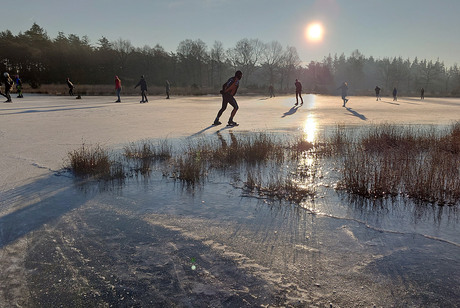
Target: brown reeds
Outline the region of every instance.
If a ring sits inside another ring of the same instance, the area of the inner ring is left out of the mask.
[[[387,124],[366,127],[347,129],[343,126],[337,126],[332,133],[316,142],[310,143],[301,138],[280,138],[272,134],[260,133],[217,135],[217,140],[210,137],[192,140],[174,157],[172,147],[166,139],[155,144],[150,141],[133,143],[124,148],[124,156],[138,165],[130,169],[148,176],[153,162],[164,162],[164,174],[189,185],[202,184],[211,172],[232,170],[239,176],[244,176],[240,167],[246,168],[246,181],[242,181],[246,190],[272,198],[300,202],[307,197],[314,197],[316,190],[316,179],[323,177],[322,163],[326,162],[339,173],[337,188],[353,194],[370,198],[383,198],[389,196],[405,196],[418,201],[440,204],[455,204],[460,202],[460,123],[456,123],[445,129],[431,127],[399,126]],[[84,144],[79,150],[69,153],[72,171],[78,176],[93,176],[97,178],[121,178],[127,175],[123,164],[109,158],[108,151],[97,145],[90,148]]]
[[[81,148],[68,153],[68,157],[70,161],[70,169],[77,177],[93,177],[103,179],[109,179],[124,178],[124,170],[123,165],[110,159],[108,151],[99,145],[90,146],[83,144]]]
[[[357,142],[349,145],[343,161],[342,178],[339,187],[355,194],[363,196],[376,198],[401,194],[420,201],[442,204],[454,204],[460,201],[460,136],[460,125],[456,122],[445,134],[434,130],[416,130],[411,127],[404,127],[389,125],[375,126],[368,129]]]
[[[170,143],[166,140],[161,140],[155,145],[152,141],[146,140],[136,143],[131,143],[127,146],[124,147],[124,155],[129,158],[136,159],[148,159],[165,160],[171,158],[172,154],[172,147]]]

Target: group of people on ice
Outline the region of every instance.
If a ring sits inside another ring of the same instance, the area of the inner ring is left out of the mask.
[[[237,92],[240,80],[242,79],[243,73],[239,70],[224,83],[220,92],[222,96],[222,104],[213,123],[214,126],[221,125],[220,118],[227,107],[229,103],[233,108],[228,119],[227,126],[236,126],[240,125],[233,120],[239,108],[238,104],[234,96]],[[0,92],[0,94],[6,97],[8,102],[12,102],[11,93],[15,83],[19,99],[23,97],[22,90],[22,82],[18,75],[16,75],[14,81],[6,71],[3,75],[2,82],[5,86],[5,93]],[[147,84],[143,74],[134,88],[140,87],[141,93],[141,99],[140,103],[148,103],[147,92]],[[295,105],[298,106],[300,97],[300,105],[303,105],[302,90],[302,85],[298,79],[295,80],[296,101]],[[342,101],[345,108],[348,101],[348,82],[343,82],[341,86],[336,89],[341,91]],[[116,102],[121,102],[120,94],[122,89],[121,80],[118,76],[115,76],[115,87],[117,98]],[[74,85],[68,77],[66,81],[69,91],[69,95],[73,96]],[[381,88],[377,86],[374,88],[377,101],[382,100],[380,96]],[[167,79],[165,84],[167,99],[170,99],[170,84]],[[395,86],[392,93],[394,101],[397,101],[397,90]],[[274,96],[273,86],[269,85],[270,97]],[[421,99],[424,99],[424,88],[421,88]]]

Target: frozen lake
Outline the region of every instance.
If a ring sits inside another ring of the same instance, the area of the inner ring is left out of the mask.
[[[460,99],[432,98],[400,98],[396,103],[386,97],[377,103],[373,97],[352,97],[344,109],[340,97],[306,95],[304,106],[293,108],[295,97],[237,97],[240,108],[235,119],[241,125],[232,129],[210,126],[220,106],[220,97],[174,97],[170,100],[152,96],[148,104],[139,104],[137,97],[122,98],[124,103],[114,103],[110,97],[85,97],[79,101],[68,97],[32,96],[0,106],[0,169],[0,236],[1,269],[0,306],[150,306],[209,307],[279,306],[338,307],[457,307],[460,293],[460,246],[458,206],[417,205],[407,200],[371,200],[353,197],[333,189],[333,179],[318,182],[318,196],[298,204],[257,197],[243,192],[241,180],[231,172],[213,172],[204,184],[192,189],[162,175],[161,168],[155,168],[151,175],[130,178],[123,183],[82,183],[63,170],[68,152],[85,144],[99,144],[118,151],[129,143],[145,139],[167,139],[176,144],[195,138],[216,138],[217,131],[226,139],[231,134],[248,134],[262,131],[281,135],[302,134],[313,140],[324,130],[337,124],[345,124],[353,127],[383,123],[419,125],[446,125],[460,119]],[[230,112],[230,107],[220,120],[225,122]]]

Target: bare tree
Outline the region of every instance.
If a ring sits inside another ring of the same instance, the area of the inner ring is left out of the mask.
[[[420,73],[421,77],[425,90],[429,89],[429,87],[433,85],[442,74],[444,70],[444,64],[439,62],[439,60],[437,60],[434,64],[431,60],[429,61],[424,60],[420,62]]]
[[[227,53],[229,59],[232,63],[235,69],[240,68],[243,72],[245,76],[243,79],[243,83],[248,84],[250,77],[256,69],[265,46],[260,40],[256,39],[242,39],[236,43],[235,48],[230,49]]]
[[[298,55],[296,48],[294,47],[287,46],[285,52],[284,50],[283,56],[281,62],[281,73],[282,71],[280,83],[282,88],[283,82],[286,82],[286,89],[290,83],[289,80],[295,70],[299,68],[301,61]]]
[[[202,73],[205,64],[209,57],[206,44],[200,39],[194,41],[189,39],[181,41],[177,49],[177,53],[180,63],[183,64],[185,71],[188,80],[191,81],[192,85],[199,86],[203,86]]]
[[[134,48],[130,41],[119,38],[118,40],[112,42],[111,45],[113,49],[113,50],[117,52],[118,64],[120,71],[124,71],[125,69],[126,63],[129,56],[134,50]]]
[[[219,80],[219,84],[221,83],[223,70],[225,59],[225,50],[224,50],[222,42],[218,41],[215,41],[210,53],[211,73],[211,85],[214,86],[215,79]]]
[[[262,63],[263,67],[267,69],[269,78],[269,84],[273,85],[274,79],[275,71],[280,68],[281,63],[283,59],[283,48],[278,41],[273,41],[266,44],[262,54]]]

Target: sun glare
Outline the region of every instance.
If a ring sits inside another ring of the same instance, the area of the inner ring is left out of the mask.
[[[317,23],[311,23],[313,24],[309,24],[306,29],[306,38],[310,41],[318,41],[322,40],[323,34],[323,28],[321,24]]]
[[[317,132],[317,124],[315,119],[310,113],[307,118],[304,124],[303,133],[304,131],[304,140],[308,142],[312,143],[315,141],[315,137]]]

